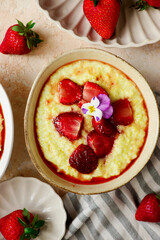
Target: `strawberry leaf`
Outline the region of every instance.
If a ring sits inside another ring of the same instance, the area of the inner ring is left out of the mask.
[[[24,231],[25,234],[30,235],[36,235],[37,234],[37,230],[30,228],[25,228]]]
[[[31,236],[27,234],[25,234],[25,239],[31,239]]]
[[[17,20],[19,26],[24,30],[25,30],[25,26],[24,25],[21,21]]]
[[[31,224],[31,226],[33,226],[34,227],[38,220],[38,215],[35,215],[35,216]]]
[[[24,31],[20,26],[13,26],[12,29],[14,31],[21,33],[25,32]]]
[[[23,211],[23,217],[29,221],[30,221],[30,215],[27,209],[24,208]]]
[[[39,234],[40,230],[38,229],[36,234],[32,235],[32,238],[36,238]]]
[[[18,218],[20,217],[17,217],[19,222],[23,227],[27,227],[27,224],[23,221],[22,220],[22,219]]]
[[[26,26],[27,27],[31,25],[33,21],[34,20],[32,20],[28,22]]]
[[[25,234],[22,234],[19,239],[20,240],[24,240],[25,238]]]
[[[31,43],[27,37],[27,47],[30,49],[34,48],[33,47],[32,48]]]
[[[39,220],[35,225],[35,228],[41,228],[44,224],[45,222],[43,220]]]
[[[159,200],[160,200],[160,196],[156,194],[156,198]]]
[[[35,23],[33,23],[27,27],[29,28],[27,29],[30,29],[34,27]]]

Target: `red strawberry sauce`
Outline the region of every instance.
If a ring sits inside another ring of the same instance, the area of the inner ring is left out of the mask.
[[[124,173],[130,168],[132,167],[132,166],[139,157],[142,151],[146,141],[148,133],[148,124],[147,126],[145,131],[146,131],[144,142],[140,149],[139,148],[139,152],[136,158],[131,161],[127,166],[119,175],[108,178],[107,179],[102,177],[95,177],[88,181],[87,180],[83,181],[80,180],[65,174],[65,172],[64,171],[58,172],[58,167],[52,163],[46,160],[43,153],[39,143],[36,129],[36,124],[34,124],[35,128],[34,126],[35,139],[37,146],[37,148],[42,159],[49,169],[58,176],[66,180],[76,184],[90,185],[97,184],[105,183],[117,178]],[[46,83],[49,81],[50,77],[50,75],[44,84],[40,93],[39,98],[40,98],[41,93]],[[148,113],[145,101],[143,100],[143,104],[147,114],[149,114]],[[129,80],[133,82],[127,75],[123,73],[126,77]],[[39,104],[39,100],[38,98],[36,109],[37,109]],[[72,62],[68,63],[70,64],[62,65],[65,66],[71,64]],[[35,111],[35,119],[36,117],[36,110]],[[112,67],[113,67],[112,65],[108,64],[109,65]],[[105,64],[107,63],[101,62]],[[53,73],[51,75],[55,73],[53,71]],[[87,60],[85,59],[84,59],[82,60]],[[58,70],[57,68],[56,72]],[[120,71],[121,70],[117,69],[118,70]],[[137,86],[135,87],[139,88]],[[94,60],[93,61],[97,61],[95,60]],[[138,88],[139,91],[140,93],[140,91]],[[93,60],[89,60],[91,61]],[[114,68],[116,68],[115,66]],[[141,97],[143,98],[143,96]],[[68,160],[69,162],[69,159]]]
[[[3,152],[4,148],[5,136],[5,122],[3,119],[2,126],[3,124],[3,129],[1,133],[1,146],[2,150],[0,152],[0,159],[1,159]],[[3,111],[0,103],[0,114],[4,120],[4,118]]]

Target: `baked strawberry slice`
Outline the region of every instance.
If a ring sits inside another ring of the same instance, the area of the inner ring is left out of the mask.
[[[100,134],[104,134],[108,136],[112,136],[116,134],[117,133],[117,129],[116,129],[115,125],[114,125],[107,119],[102,118],[101,120],[97,122],[93,116],[92,120],[92,124],[93,128],[97,131],[96,132]]]
[[[56,130],[62,135],[66,137],[70,140],[74,140],[78,139],[82,125],[83,121],[83,116],[80,114],[73,112],[65,112],[60,114],[55,118],[54,123]]]
[[[107,94],[105,90],[97,84],[92,82],[86,82],[84,86],[83,93],[83,100],[87,101],[85,102],[90,102],[91,100],[94,96],[98,96],[100,94]]]
[[[69,159],[69,164],[70,162],[71,167],[75,168],[78,172],[85,174],[88,174],[92,172],[96,169],[98,165],[98,161],[97,157],[91,148],[87,145],[82,144],[80,145],[79,145],[71,155]]]
[[[121,99],[117,101],[112,104],[113,108],[113,123],[116,125],[126,125],[124,126],[131,124],[133,121],[133,115],[132,108],[129,101],[127,100],[129,99]]]
[[[79,108],[81,108],[83,104],[88,103],[86,101],[82,99],[82,101],[81,99],[78,103]]]
[[[92,131],[88,134],[87,139],[88,144],[93,150],[98,157],[103,157],[110,153],[112,149],[114,141],[114,138],[113,137],[109,137],[105,135],[102,135],[98,133],[94,130]]]
[[[62,79],[64,80],[60,81],[58,86],[59,94],[60,103],[64,104],[65,105],[70,105],[74,104],[78,102],[82,99],[82,86],[79,85],[72,81],[68,79]]]

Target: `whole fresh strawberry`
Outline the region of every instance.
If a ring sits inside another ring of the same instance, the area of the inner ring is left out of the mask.
[[[144,10],[151,6],[152,7],[156,8],[160,8],[160,0],[139,0],[134,4],[136,5],[132,5],[137,9],[140,10]]]
[[[120,0],[84,0],[83,8],[85,16],[89,21],[91,25],[100,36],[105,39],[109,39],[112,36],[117,24],[119,18],[120,10]]]
[[[135,216],[136,220],[141,221],[156,222],[160,222],[160,196],[157,195],[153,193],[146,195],[141,202],[136,212]]]
[[[6,33],[2,43],[1,42],[0,48],[0,52],[4,54],[15,54],[20,55],[29,53],[33,48],[38,46],[36,45],[43,41],[39,39],[39,35],[31,30],[33,28],[35,24],[32,20],[25,25],[27,26],[24,26],[24,25],[21,21],[17,20],[18,22],[18,24],[16,24],[10,27],[9,28]]]
[[[11,213],[0,219],[0,231],[6,240],[23,240],[35,238],[39,235],[40,229],[44,224],[44,221],[40,220],[38,220],[38,216],[36,214],[35,217],[24,208],[23,210],[18,210],[14,211]]]

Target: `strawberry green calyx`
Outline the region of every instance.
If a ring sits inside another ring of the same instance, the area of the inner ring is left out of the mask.
[[[138,10],[140,11],[148,9],[150,7],[154,8],[155,9],[159,9],[160,7],[160,3],[158,2],[157,4],[157,1],[155,2],[147,0],[138,0],[136,3],[131,6],[132,7],[133,7]]]
[[[160,196],[156,194],[155,194],[157,199],[160,200]]]
[[[90,0],[94,2],[94,3],[95,8],[98,4],[99,0]]]
[[[131,6],[140,11],[146,10],[149,6],[150,8],[150,5],[145,1],[143,0],[139,0],[133,5]]]
[[[25,37],[26,38],[27,46],[28,48],[32,50],[34,48],[32,47],[37,47],[38,44],[44,40],[42,40],[40,39],[38,34],[32,30],[30,30],[34,27],[35,23],[34,24],[33,20],[32,20],[26,24],[26,27],[21,21],[17,20],[18,24],[12,27],[12,30],[18,32],[19,34],[20,35]]]
[[[30,220],[30,214],[24,207],[23,212],[23,216],[25,220],[25,222],[21,219],[18,217],[18,220],[20,224],[24,227],[24,232],[21,236],[19,240],[22,240],[35,238],[39,235],[40,229],[45,223],[43,220],[38,220],[38,215],[35,215],[35,216],[32,222]]]
[[[160,196],[155,193],[156,198],[160,201]],[[159,206],[160,208],[160,205]]]
[[[94,2],[94,3],[95,8],[98,4],[100,0],[90,0]],[[121,0],[119,0],[120,2],[121,4]]]

